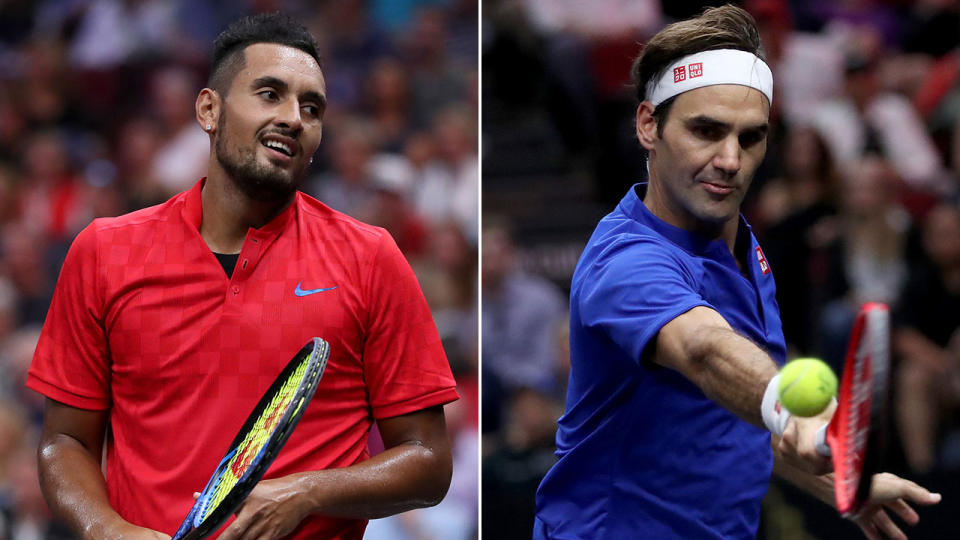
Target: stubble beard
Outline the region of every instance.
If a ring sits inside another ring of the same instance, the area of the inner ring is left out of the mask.
[[[215,144],[215,152],[216,158],[234,185],[250,199],[269,203],[286,201],[295,193],[305,174],[305,169],[288,173],[281,168],[263,164],[257,161],[256,150],[245,149],[232,144],[226,138],[225,119],[225,110],[218,119],[218,133]],[[230,150],[232,145],[235,150],[232,154]]]
[[[738,216],[742,202],[742,195],[735,193],[731,194],[727,200],[720,202],[713,199],[709,194],[701,192],[696,180],[683,185],[679,178],[661,178],[661,195],[664,199],[664,203],[671,209],[674,215],[681,218],[682,228],[695,231],[706,236],[715,236],[721,233],[726,225]]]

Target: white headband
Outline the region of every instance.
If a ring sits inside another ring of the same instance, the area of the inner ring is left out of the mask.
[[[701,52],[686,56],[675,62],[667,68],[659,81],[649,81],[646,90],[647,99],[656,107],[664,101],[677,95],[697,88],[714,85],[729,84],[751,87],[763,93],[771,105],[773,94],[773,79],[771,70],[760,58],[753,54],[745,51],[729,49],[720,49]]]

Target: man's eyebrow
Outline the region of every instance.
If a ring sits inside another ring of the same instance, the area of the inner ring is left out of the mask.
[[[273,87],[278,90],[288,90],[288,84],[284,81],[276,77],[270,76],[263,76],[252,81],[250,86],[254,89],[261,87],[268,86]]]
[[[321,110],[325,110],[327,102],[325,96],[315,91],[307,91],[300,96],[302,100],[315,101]]]
[[[742,131],[745,132],[756,131],[760,135],[766,135],[769,129],[769,124],[765,122],[765,123],[749,126]]]
[[[727,129],[731,128],[730,124],[705,115],[699,115],[691,118],[686,119],[684,123],[690,126],[699,126]]]
[[[290,88],[286,82],[276,77],[270,76],[263,76],[252,81],[251,88],[254,89],[266,86],[272,87],[279,91],[286,91]],[[303,100],[315,101],[321,109],[325,109],[327,102],[326,97],[318,92],[311,90],[302,93],[299,97]]]
[[[724,129],[730,129],[732,126],[728,123],[719,120],[705,115],[699,115],[684,121],[689,126],[695,126],[710,127]],[[742,132],[757,131],[762,135],[767,133],[769,129],[769,124],[765,121],[764,123],[748,126],[742,130]]]

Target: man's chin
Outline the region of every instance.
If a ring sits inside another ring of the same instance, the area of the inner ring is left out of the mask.
[[[696,219],[703,225],[709,228],[720,228],[739,216],[739,209],[732,210],[728,208],[714,208],[703,208],[696,215]]]
[[[281,160],[269,157],[260,163],[258,172],[264,176],[269,178],[272,183],[278,183],[287,184],[295,186],[299,185],[306,172],[306,167],[299,167],[297,162],[293,161],[285,162]]]
[[[292,171],[274,167],[261,167],[254,171],[246,171],[247,174],[241,174],[231,177],[235,185],[246,195],[251,199],[263,202],[277,202],[285,200],[294,194],[299,184],[293,177]]]
[[[294,170],[295,162],[277,163],[265,155],[253,155],[253,159],[243,160],[241,155],[234,159],[224,152],[218,151],[217,158],[227,175],[236,187],[248,197],[253,200],[270,203],[286,201],[295,193],[303,179],[305,170]]]

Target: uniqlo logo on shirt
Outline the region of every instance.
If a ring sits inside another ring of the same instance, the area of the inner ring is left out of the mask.
[[[759,246],[755,249],[756,253],[762,274],[767,274],[771,271],[768,263],[760,247]]]
[[[682,81],[686,79],[686,66],[680,66],[675,68],[674,68],[673,72],[674,76],[674,82],[676,83]]]
[[[702,63],[698,62],[699,63],[693,63],[688,65],[689,77],[692,78],[699,77],[703,75]]]

